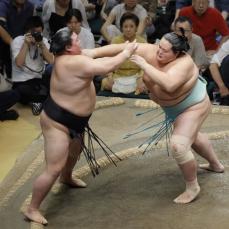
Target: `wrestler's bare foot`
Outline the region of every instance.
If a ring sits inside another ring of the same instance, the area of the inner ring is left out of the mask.
[[[87,184],[85,182],[78,178],[72,179],[66,179],[60,178],[60,182],[71,187],[76,188],[83,188],[87,187]]]
[[[197,184],[197,180],[196,180],[192,182],[187,182],[186,185],[186,190],[175,199],[174,200],[175,203],[184,204],[192,202],[198,195],[200,191],[200,187],[198,183]]]
[[[202,169],[203,169],[213,172],[219,173],[223,173],[224,171],[224,166],[220,163],[216,165],[206,164],[199,164],[199,168]]]
[[[26,219],[40,224],[47,225],[48,223],[48,222],[37,209],[35,209],[28,207],[26,211],[24,212],[23,213]]]

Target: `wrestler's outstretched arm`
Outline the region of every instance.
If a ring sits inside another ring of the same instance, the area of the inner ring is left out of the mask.
[[[93,49],[83,49],[82,51],[82,55],[84,55],[88,56],[92,58],[99,58],[107,56],[113,56],[125,49],[126,43],[121,43],[123,44],[112,44],[101,47],[100,47]],[[152,48],[150,47],[155,45],[144,43],[136,43],[138,44],[138,47],[135,51],[135,53],[144,57],[145,57],[146,53],[146,50],[148,50]]]
[[[134,53],[138,46],[139,45],[135,42],[131,42],[133,43],[126,43],[122,51],[120,52],[116,55],[112,57],[108,57],[93,59],[87,56],[82,56],[82,54],[80,59],[76,55],[75,59],[76,61],[74,64],[74,68],[76,68],[77,72],[84,77],[89,76],[87,77],[91,77],[95,75],[103,75],[115,70],[117,68]]]

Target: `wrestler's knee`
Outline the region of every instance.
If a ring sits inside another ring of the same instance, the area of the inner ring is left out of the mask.
[[[192,152],[191,151],[191,144],[190,139],[181,135],[174,135],[171,137],[170,144],[170,150],[174,159],[175,159],[178,164],[183,164],[188,162],[194,159],[194,156]]]

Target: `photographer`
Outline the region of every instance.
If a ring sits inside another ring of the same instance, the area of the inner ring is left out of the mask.
[[[43,26],[42,19],[38,16],[33,16],[28,19],[25,28],[25,35],[16,37],[13,41],[11,45],[12,59],[12,75],[13,87],[18,89],[21,94],[21,98],[20,102],[24,104],[30,104],[32,107],[32,111],[34,115],[39,115],[41,111],[43,102],[47,97],[49,90],[49,79],[43,79],[42,76],[45,70],[45,63],[53,64],[53,55],[49,51],[49,44],[46,38],[42,37]]]

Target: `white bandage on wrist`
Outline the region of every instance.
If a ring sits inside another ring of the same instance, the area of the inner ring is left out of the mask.
[[[173,135],[171,138],[170,143],[170,147],[172,155],[177,162],[179,164],[183,164],[188,162],[194,159],[194,156],[192,152],[191,151],[191,144],[190,139],[181,135]]]

